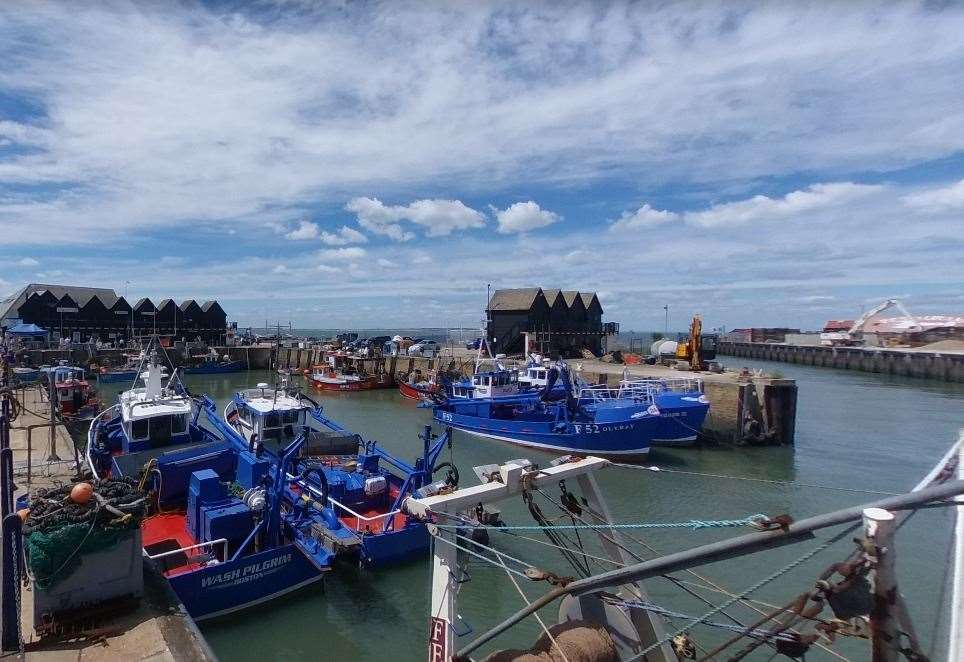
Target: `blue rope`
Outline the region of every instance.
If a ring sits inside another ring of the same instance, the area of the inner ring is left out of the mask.
[[[713,528],[729,528],[758,525],[770,519],[765,515],[759,513],[739,519],[713,520],[700,520],[696,519],[680,522],[629,523],[570,525],[552,525],[552,529],[567,530],[596,530],[619,529],[688,529],[695,530]],[[536,525],[518,525],[516,526],[473,526],[472,528],[506,531],[541,531],[543,527]],[[457,525],[441,525],[437,528],[446,529],[464,528]]]

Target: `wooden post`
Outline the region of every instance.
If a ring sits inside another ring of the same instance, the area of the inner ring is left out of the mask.
[[[49,433],[49,451],[47,461],[59,461],[60,459],[57,453],[57,445],[55,420],[56,406],[56,398],[57,396],[55,382],[55,371],[49,372],[48,383],[49,424],[50,422]]]
[[[864,530],[867,547],[867,553],[876,557],[873,572],[874,602],[870,623],[873,636],[873,662],[896,662],[899,656],[900,638],[896,609],[898,594],[895,569],[895,555],[893,535],[896,528],[896,521],[892,512],[879,508],[868,508],[863,511]]]

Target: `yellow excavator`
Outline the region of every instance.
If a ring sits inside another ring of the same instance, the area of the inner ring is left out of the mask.
[[[704,369],[702,357],[702,323],[700,315],[695,315],[691,323],[689,337],[685,342],[681,341],[677,344],[676,359],[683,361],[688,361],[692,370],[696,371],[700,371]]]

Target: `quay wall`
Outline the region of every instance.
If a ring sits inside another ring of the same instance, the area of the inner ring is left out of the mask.
[[[736,357],[793,363],[805,365],[938,380],[959,383],[964,382],[964,353],[947,353],[932,351],[892,349],[884,348],[805,346],[769,343],[719,342],[718,354]]]

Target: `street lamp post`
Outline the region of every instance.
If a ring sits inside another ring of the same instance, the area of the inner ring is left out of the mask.
[[[665,320],[664,321],[664,338],[668,338],[668,305],[664,305]]]

